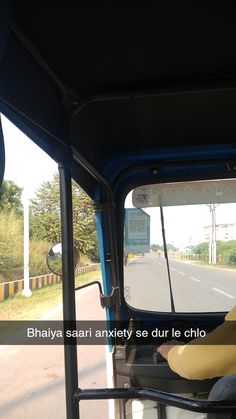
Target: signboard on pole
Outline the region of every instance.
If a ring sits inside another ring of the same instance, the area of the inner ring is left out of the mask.
[[[125,250],[126,254],[131,253],[150,253],[150,216],[146,212],[141,209],[131,208],[127,208],[129,209],[125,209]]]

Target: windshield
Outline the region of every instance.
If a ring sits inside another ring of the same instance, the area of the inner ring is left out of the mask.
[[[124,295],[128,304],[134,308],[151,311],[168,312],[172,311],[170,287],[172,288],[175,312],[204,312],[229,311],[235,303],[236,295],[236,197],[234,191],[236,181],[231,179],[228,184],[223,185],[223,181],[218,181],[216,190],[216,182],[188,182],[190,189],[184,199],[180,200],[180,193],[175,196],[173,188],[181,189],[184,184],[169,184],[166,188],[162,185],[163,206],[160,206],[160,187],[153,185],[136,189],[127,196],[125,203],[124,260]],[[214,194],[209,192],[210,187],[215,190]],[[144,200],[140,199],[140,195],[145,196]],[[161,219],[161,210],[164,215]],[[229,184],[231,189],[229,195]]]

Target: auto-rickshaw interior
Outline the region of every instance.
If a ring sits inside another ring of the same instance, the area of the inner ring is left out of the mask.
[[[191,327],[195,330],[202,327],[209,331],[222,323],[226,312],[232,308],[236,295],[230,287],[223,290],[209,268],[209,290],[202,272],[197,277],[187,261],[194,244],[195,232],[211,236],[209,206],[216,206],[216,218],[224,209],[234,225],[236,154],[236,125],[235,110],[236,98],[235,7],[225,6],[199,7],[189,3],[186,7],[131,1],[74,2],[70,1],[57,3],[3,0],[0,7],[0,111],[55,160],[63,172],[61,191],[63,196],[64,232],[64,276],[67,280],[66,307],[73,307],[73,262],[71,238],[69,208],[65,205],[70,199],[69,183],[71,175],[93,199],[98,229],[103,279],[103,303],[109,321],[124,321],[132,330],[146,323],[176,325],[181,329]],[[158,400],[174,409],[180,407],[181,416],[171,410],[166,417],[186,417],[183,409],[210,413],[228,415],[235,411],[236,385],[231,385],[234,390],[232,404],[207,402],[208,395],[218,377],[204,381],[183,379],[170,370],[166,362],[153,358],[157,346],[167,339],[161,337],[141,345],[136,341],[109,342],[113,345],[114,387],[124,392],[100,391],[75,393],[76,373],[66,373],[66,378],[70,383],[67,397],[75,400],[100,397],[119,399],[116,418],[134,417],[132,402],[124,403],[126,399],[151,399],[143,409],[143,417],[152,418],[148,404],[153,402],[160,418],[165,417],[162,409],[156,408]],[[66,364],[76,367],[75,352],[67,347]],[[181,251],[187,271],[182,271],[176,260],[177,246]],[[68,418],[78,418],[77,408],[72,402],[67,412]],[[202,398],[205,403],[189,403],[185,396]],[[176,393],[184,395],[178,400]],[[196,336],[187,336],[187,341]],[[160,391],[169,393],[163,396]]]

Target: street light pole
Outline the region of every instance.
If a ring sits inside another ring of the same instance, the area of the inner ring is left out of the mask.
[[[29,285],[29,199],[28,194],[26,188],[24,188],[23,191],[23,202],[24,222],[24,234],[23,232],[24,238],[24,287],[22,293],[22,295],[26,297],[30,297],[32,294],[32,292]]]

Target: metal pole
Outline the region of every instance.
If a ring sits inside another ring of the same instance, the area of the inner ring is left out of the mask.
[[[74,263],[73,240],[72,198],[71,173],[71,166],[70,162],[59,164],[60,191],[61,213],[61,224],[62,246],[62,267],[63,279],[62,283],[63,293],[63,309],[64,331],[65,333],[66,325],[70,321],[70,327],[76,330],[76,318],[75,295]],[[79,419],[79,406],[74,401],[74,395],[78,387],[78,376],[77,353],[76,339],[73,340],[71,344],[66,344],[66,338],[64,338],[64,349],[65,371],[66,399],[67,419]]]
[[[216,264],[216,207],[213,203],[212,216],[212,237],[212,263],[215,264]]]
[[[25,187],[23,190],[23,202],[24,222],[24,230],[23,234],[24,238],[24,287],[22,293],[22,295],[26,297],[30,297],[32,294],[32,292],[29,285],[29,202],[28,193]]]
[[[209,264],[211,264],[212,258],[212,241],[210,236],[209,245]]]
[[[209,263],[216,264],[216,211],[215,213],[217,205],[215,204],[208,204],[211,214],[211,230],[209,244]]]
[[[212,217],[210,218],[212,218],[211,223],[211,247],[212,245],[211,250],[211,263],[215,263],[213,262],[214,260],[214,208],[212,204],[211,207],[211,213]]]

